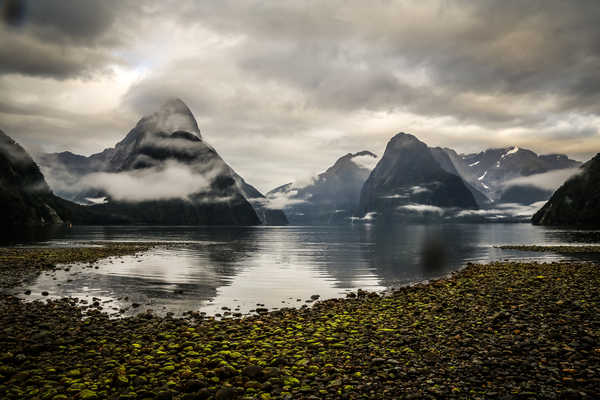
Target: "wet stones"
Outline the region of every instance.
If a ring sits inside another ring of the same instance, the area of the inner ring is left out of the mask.
[[[223,387],[218,390],[215,395],[215,400],[232,400],[236,398],[237,397],[235,389],[231,387]]]
[[[242,374],[252,379],[253,379],[257,380],[261,378],[263,374],[263,369],[255,365],[249,365],[242,370]]]
[[[290,308],[222,321],[199,317],[201,313],[187,314],[186,318],[141,316],[113,319],[96,310],[84,316],[75,299],[24,302],[15,297],[0,295],[0,399],[26,399],[33,387],[43,387],[42,399],[66,393],[66,398],[80,398],[83,390],[93,391],[98,399],[142,398],[203,399],[296,399],[469,398],[599,398],[600,323],[599,266],[583,263],[534,264],[526,263],[497,263],[488,265],[472,265],[449,278],[432,284],[401,288],[387,296],[373,296],[363,290],[359,299],[333,299],[318,301],[304,311]]]

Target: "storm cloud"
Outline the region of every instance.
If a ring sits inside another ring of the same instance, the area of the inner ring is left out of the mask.
[[[583,161],[600,150],[600,8],[595,0],[562,1],[554,0],[506,1],[429,0],[419,1],[279,1],[275,2],[166,0],[140,1],[72,1],[28,1],[22,23],[0,25],[0,128],[28,147],[40,151],[69,150],[89,154],[113,145],[143,116],[171,97],[181,97],[196,115],[200,131],[233,168],[264,191],[306,175],[320,173],[343,154],[367,149],[381,155],[388,139],[397,131],[411,132],[431,146],[446,146],[465,152],[515,144],[542,153],[561,151]]]

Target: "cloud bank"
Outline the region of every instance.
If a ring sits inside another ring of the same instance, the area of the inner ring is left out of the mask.
[[[581,169],[577,168],[569,168],[565,169],[561,169],[533,175],[516,178],[506,181],[504,187],[509,187],[518,185],[527,186],[532,186],[547,190],[555,190],[571,177],[581,172]]]
[[[265,192],[308,172],[322,171],[342,154],[367,149],[381,155],[388,139],[397,131],[410,131],[431,146],[453,147],[461,153],[513,144],[545,154],[558,148],[576,159],[585,160],[600,150],[600,8],[595,0],[566,1],[554,0],[524,2],[481,0],[376,1],[368,4],[357,0],[256,2],[249,0],[194,1],[190,0],[101,1],[49,0],[31,3],[20,24],[0,24],[0,127],[31,151],[71,151],[89,154],[110,146],[123,137],[141,115],[151,111],[169,97],[182,97],[194,112],[204,135],[242,176]]]
[[[166,161],[165,166],[113,173],[102,172],[90,174],[83,177],[80,182],[83,189],[100,189],[107,193],[113,200],[135,202],[153,200],[184,199],[190,200],[190,195],[208,190],[213,179],[217,175],[217,171],[213,171],[212,174],[197,174],[187,166],[173,161]],[[219,199],[211,197],[207,197],[199,200],[209,202],[225,201],[228,199]],[[195,197],[193,201],[199,201]]]

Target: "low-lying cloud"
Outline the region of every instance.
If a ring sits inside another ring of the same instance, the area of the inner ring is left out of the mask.
[[[152,200],[189,199],[191,195],[207,191],[210,187],[212,181],[219,171],[213,171],[209,174],[196,174],[188,166],[168,160],[162,167],[158,167],[114,173],[105,172],[93,173],[82,178],[83,185],[91,189],[101,189],[112,199],[120,201],[136,202]],[[223,201],[223,199],[205,198],[209,202]]]
[[[581,172],[581,169],[577,168],[567,168],[565,169],[555,170],[539,174],[515,178],[507,181],[504,185],[506,187],[517,186],[532,186],[547,190],[555,190],[571,177]]]
[[[399,210],[406,210],[417,213],[422,214],[429,213],[433,213],[441,215],[445,213],[445,211],[443,208],[431,205],[421,204],[411,204],[407,205],[399,206]]]
[[[362,168],[365,168],[369,170],[373,170],[377,164],[379,160],[376,156],[369,154],[364,154],[360,155],[357,155],[352,158],[352,162],[353,162],[357,165]]]
[[[299,204],[305,203],[307,200],[296,197],[298,194],[297,190],[292,189],[288,191],[271,193],[267,198],[263,199],[254,200],[262,203],[266,207],[270,209],[279,210],[283,209]]]
[[[396,210],[403,215],[413,215],[417,216],[436,215],[445,219],[450,220],[456,219],[456,220],[479,221],[483,220],[492,221],[524,221],[530,219],[545,203],[545,201],[540,201],[528,205],[524,205],[516,203],[503,203],[497,204],[493,209],[477,209],[479,210],[440,207],[426,204],[415,203],[399,206]]]
[[[460,210],[456,215],[457,218],[479,217],[491,220],[506,220],[511,219],[526,220],[530,218],[540,209],[541,209],[546,202],[544,201],[541,201],[526,205],[515,203],[503,203],[497,204],[495,208],[491,209],[469,210]]]
[[[389,195],[381,196],[381,198],[388,199],[394,199],[409,198],[413,195],[430,192],[432,190],[426,187],[415,185],[416,186],[411,186],[403,190],[401,193],[397,193]],[[432,182],[430,185],[434,186],[438,184],[438,182]]]

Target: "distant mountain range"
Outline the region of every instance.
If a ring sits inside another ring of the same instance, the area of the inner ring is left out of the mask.
[[[541,193],[539,188],[532,185],[521,185],[518,196],[512,188],[508,194],[504,193],[514,185],[509,185],[512,179],[540,174],[555,170],[576,168],[580,166],[580,162],[570,159],[565,155],[560,154],[538,155],[530,150],[512,146],[512,147],[489,149],[479,153],[458,155],[453,149],[444,149],[450,158],[459,175],[467,182],[494,202],[516,201],[525,204],[529,204],[536,201],[548,199],[552,192],[552,188]],[[531,195],[525,192],[531,188]]]
[[[382,158],[367,150],[343,155],[329,168],[306,183],[288,183],[272,190],[265,196],[236,173],[202,137],[193,114],[181,100],[175,99],[167,102],[155,112],[142,118],[130,132],[116,145],[88,157],[68,152],[39,155],[38,167],[25,150],[2,132],[0,136],[0,201],[4,206],[6,224],[38,225],[66,221],[83,224],[139,223],[146,224],[207,225],[285,225],[290,221],[294,224],[335,224],[378,217],[423,218],[463,218],[479,220],[524,220],[552,196],[553,190],[575,172],[581,163],[560,154],[538,155],[532,151],[514,146],[487,150],[471,154],[460,154],[449,148],[429,147],[414,136],[400,132],[389,141]],[[572,178],[533,219],[537,223],[564,223],[559,214],[567,214],[569,199],[593,199],[595,195],[582,192],[584,183],[594,179]],[[583,166],[583,171],[595,171],[595,159]],[[512,208],[516,210],[514,219],[507,210]],[[588,203],[578,203],[585,210]]]
[[[353,217],[359,203],[360,193],[364,183],[372,170],[359,160],[370,159],[376,159],[376,155],[368,151],[362,151],[353,154],[349,153],[341,157],[329,168],[324,172],[320,174],[311,182],[305,185],[290,183],[278,187],[267,193],[267,197],[272,201],[284,204],[286,213],[292,224],[334,224],[348,222]]]
[[[539,156],[530,150],[513,147],[490,149],[476,154],[459,154],[450,148],[429,147],[412,135],[400,132],[389,141],[385,153],[373,170],[358,162],[363,157],[374,159],[375,155],[367,151],[345,155],[336,161],[332,166],[308,183],[289,183],[276,188],[267,193],[267,198],[283,207],[292,224],[321,224],[346,223],[351,220],[372,219],[376,214],[406,218],[428,219],[457,218],[475,221],[489,220],[500,221],[523,221],[528,219],[539,206],[539,202],[548,200],[556,187],[582,163],[559,154],[543,155]],[[541,181],[550,178],[556,182],[539,186]],[[545,176],[557,172],[557,176]]]
[[[141,119],[125,138],[113,147],[88,157],[67,152],[42,155],[39,159],[40,166],[59,195],[108,214],[124,215],[131,223],[201,225],[226,225],[287,224],[287,219],[283,211],[268,208],[263,195],[234,171],[202,137],[193,114],[181,99],[174,99],[164,104],[158,111]],[[127,181],[137,181],[148,182],[149,188],[126,187]],[[156,189],[144,196],[145,190],[157,185]],[[179,182],[178,178],[187,179],[190,183]],[[115,187],[115,182],[122,182],[120,187]],[[172,193],[174,187],[180,189]]]

